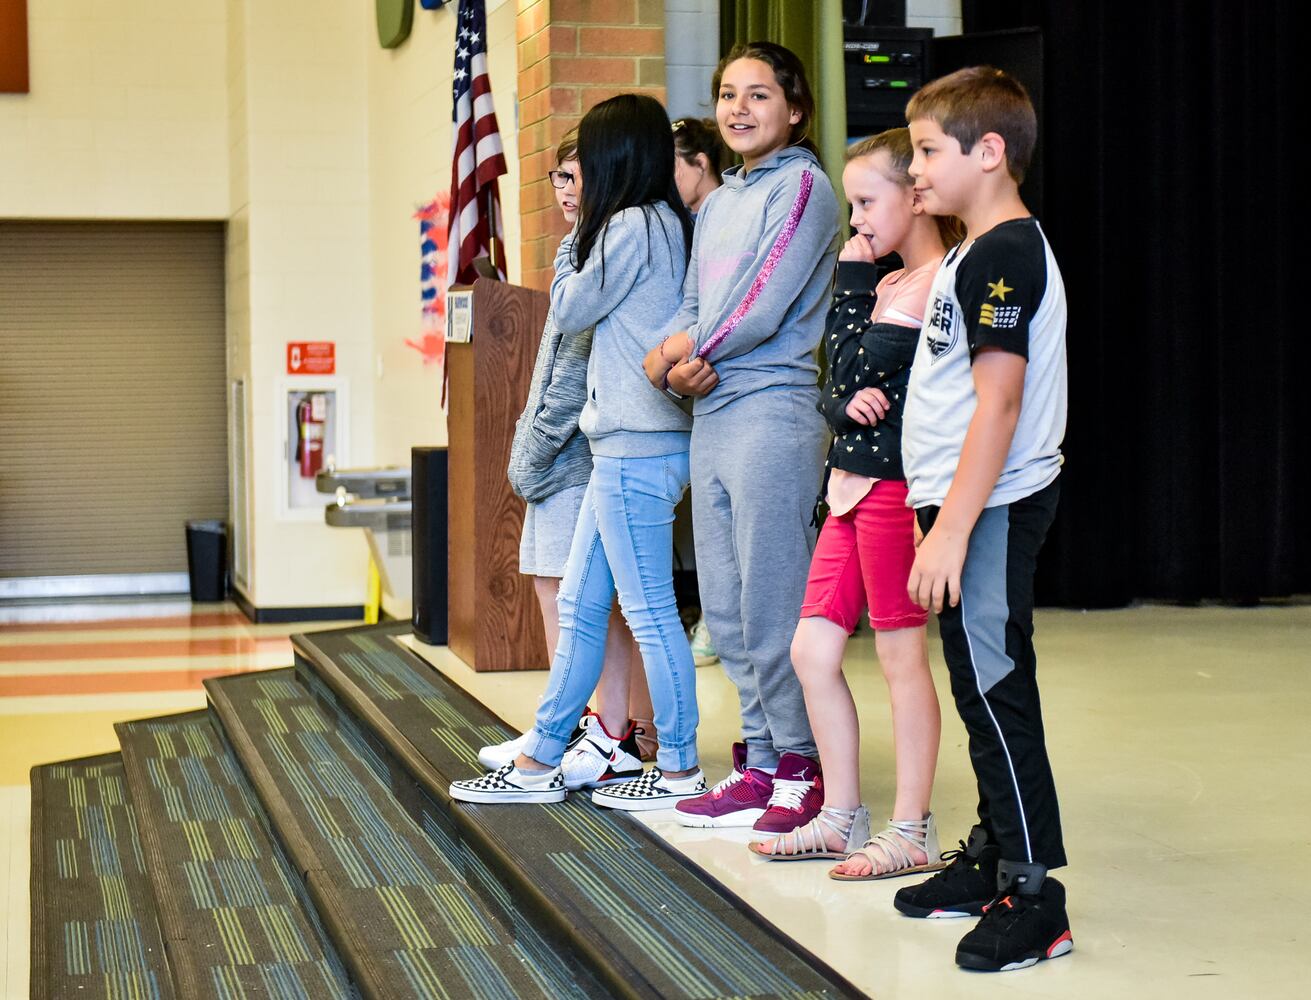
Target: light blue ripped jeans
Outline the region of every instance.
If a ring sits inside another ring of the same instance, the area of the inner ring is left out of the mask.
[[[678,614],[673,587],[673,526],[675,506],[689,486],[689,459],[687,451],[664,456],[629,458],[596,456],[558,595],[560,635],[545,693],[523,753],[546,765],[559,764],[569,737],[594,690],[602,672],[609,615],[616,589],[621,609],[640,648],[651,695],[659,744],[657,763],[664,770],[684,770],[697,766],[696,733],[698,722],[694,661]]]

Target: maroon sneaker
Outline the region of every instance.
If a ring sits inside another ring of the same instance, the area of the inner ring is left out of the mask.
[[[747,751],[744,743],[735,743],[733,747],[733,771],[703,795],[677,802],[675,808],[677,820],[682,826],[700,828],[749,827],[764,815],[772,792],[772,779],[768,774],[745,766]]]
[[[818,762],[811,758],[786,752],[780,759],[773,783],[773,789],[765,812],[754,824],[753,828],[757,833],[772,836],[788,832],[808,823],[820,813],[824,799],[823,784]]]

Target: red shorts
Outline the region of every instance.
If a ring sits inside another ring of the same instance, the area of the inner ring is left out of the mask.
[[[911,601],[907,593],[907,582],[915,555],[913,527],[914,512],[906,506],[907,486],[903,480],[879,480],[854,508],[843,515],[830,515],[822,527],[811,562],[801,617],[823,617],[853,633],[862,611],[868,608],[873,629],[888,630],[925,626],[928,612]]]

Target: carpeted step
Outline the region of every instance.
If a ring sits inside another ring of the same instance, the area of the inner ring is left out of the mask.
[[[126,788],[122,761],[118,753],[37,766],[31,770],[31,999],[52,1000],[77,997],[89,1000],[171,1000],[174,994],[145,863],[139,844],[136,813]]]
[[[353,995],[344,967],[324,934],[301,881],[265,825],[255,795],[206,711],[116,724],[129,786],[139,811],[138,827],[177,994],[190,998],[306,997],[342,1000]]]
[[[501,719],[392,638],[410,631],[406,622],[293,636],[301,682],[337,714],[337,726],[345,732],[354,725],[370,745],[372,765],[400,791],[413,780],[448,823],[423,825],[442,834],[446,826],[499,876],[541,925],[556,927],[614,994],[635,997],[774,997],[865,996],[855,986],[779,930],[633,817],[592,806],[585,796],[573,795],[563,804],[494,806],[450,802],[448,782],[482,772],[475,755],[480,747],[514,735]],[[413,798],[397,796],[413,808]]]
[[[367,752],[325,716],[288,669],[206,681],[211,707],[287,854],[302,874],[318,913],[363,996],[370,998],[520,998],[601,997],[609,995],[569,956],[549,946],[529,925],[511,927],[489,908],[463,875],[465,861],[454,844],[445,853],[421,830],[376,776]]]

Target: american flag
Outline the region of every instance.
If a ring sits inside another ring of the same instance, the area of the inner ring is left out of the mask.
[[[472,265],[475,258],[490,255],[501,278],[505,279],[505,256],[497,177],[507,172],[493,106],[486,51],[486,17],[484,0],[459,0],[453,91],[453,158],[447,270],[453,282],[470,283],[477,277]]]

